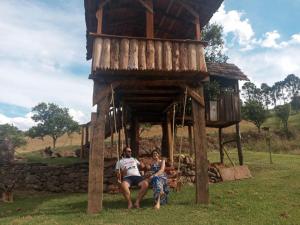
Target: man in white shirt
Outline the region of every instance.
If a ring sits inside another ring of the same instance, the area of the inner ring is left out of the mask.
[[[129,147],[125,147],[123,151],[123,158],[118,161],[116,165],[117,174],[118,176],[118,180],[121,184],[121,189],[124,196],[127,201],[128,205],[128,209],[131,209],[133,206],[131,199],[130,189],[128,189],[132,186],[139,186],[140,188],[140,192],[139,190],[138,196],[134,205],[136,208],[140,208],[140,202],[146,193],[149,185],[148,181],[144,179],[141,175],[137,166],[144,167],[138,160],[132,157],[131,156],[132,151]],[[121,173],[123,176],[123,180],[121,183]]]

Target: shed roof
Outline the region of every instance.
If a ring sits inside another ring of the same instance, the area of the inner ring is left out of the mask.
[[[249,80],[247,76],[242,72],[240,68],[233,64],[225,63],[207,63],[207,67],[208,71],[211,76],[215,76],[224,77],[229,79],[240,80]]]
[[[223,0],[153,0],[154,21],[155,37],[160,38],[194,39],[194,16],[185,8],[179,3],[179,1],[183,2],[199,14],[200,25],[203,27],[208,23],[210,19],[220,6]],[[128,36],[145,37],[145,9],[138,0],[111,0],[104,6],[103,23],[103,33]],[[92,37],[88,34],[97,31],[97,25],[96,12],[100,3],[106,0],[84,0],[87,35],[87,59],[91,59],[92,55]]]

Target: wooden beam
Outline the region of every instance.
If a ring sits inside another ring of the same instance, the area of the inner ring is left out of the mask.
[[[191,158],[193,155],[194,150],[193,139],[192,131],[192,127],[190,124],[188,127],[188,132],[189,146],[189,154]]]
[[[111,95],[111,87],[108,85],[98,84],[100,83],[94,82],[93,99],[93,106],[94,106],[103,100],[103,98],[107,97],[107,96]]]
[[[130,146],[133,152],[133,156],[137,158],[139,157],[139,123],[136,117],[133,117],[131,121],[130,136]]]
[[[104,6],[112,0],[105,0],[100,3],[98,8],[101,9],[103,9]]]
[[[97,23],[97,34],[102,34],[102,30],[103,18],[103,8],[99,8],[96,13]]]
[[[103,192],[103,188],[104,166],[104,148],[105,126],[105,115],[107,114],[109,107],[109,102],[108,98],[106,98],[98,104],[98,113],[92,113],[92,131],[91,148],[89,160],[89,169],[88,192],[88,206],[87,213],[92,214],[98,213],[102,210]]]
[[[181,18],[179,17],[166,12],[165,11],[160,9],[156,9],[155,14],[158,14],[162,16],[163,17],[160,23],[160,25],[164,18],[164,22],[166,19],[175,20],[178,22],[183,24],[184,25],[190,25],[195,24],[195,20],[193,19],[189,19]]]
[[[167,7],[166,14],[168,14],[171,8],[174,3],[174,0],[170,0],[168,6]],[[158,26],[159,29],[163,24],[165,22],[166,16],[164,15]],[[155,34],[157,35],[158,33],[158,29]]]
[[[166,102],[172,101],[173,97],[170,97],[166,96],[168,97],[162,96],[163,97],[155,96],[138,96],[138,93],[137,96],[132,96],[130,97],[126,96],[122,97],[122,100],[129,102],[140,102],[138,101],[147,102],[164,102],[168,101]],[[174,97],[176,97],[175,95]]]
[[[180,17],[178,16],[180,15],[182,11],[182,7],[179,7],[179,8],[176,14],[175,15],[176,17]],[[169,27],[169,30],[173,30],[172,29],[175,24],[175,22],[174,19]],[[165,34],[164,37],[166,36]]]
[[[196,177],[196,203],[209,204],[209,192],[208,169],[208,164],[206,147],[206,143],[205,120],[205,108],[192,98],[192,113],[194,124],[194,135],[195,155]],[[203,88],[201,88],[199,92],[203,95]]]
[[[154,38],[154,22],[153,5],[153,0],[147,0],[147,3],[141,0],[140,1],[140,2],[144,2],[148,7],[147,9],[148,9],[146,13],[146,37],[149,38]],[[148,10],[150,9],[151,11]]]
[[[167,135],[168,151],[168,155],[171,166],[173,166],[174,162],[174,157],[173,140],[172,126],[173,120],[173,112],[170,110],[167,114]]]
[[[223,143],[222,132],[222,128],[219,128],[219,144],[220,158],[220,162],[223,163],[224,163],[224,158]]]
[[[197,40],[201,40],[201,30],[199,17],[196,17],[195,20],[195,39]]]
[[[94,81],[93,99],[93,106],[100,102],[106,97],[111,95],[111,87],[112,86],[113,89],[119,86],[120,84],[120,82],[119,81],[113,82],[110,87],[110,85],[102,84],[99,83]]]
[[[152,15],[154,13],[153,10],[152,0],[148,1],[150,0],[143,1],[145,0],[138,0]]]
[[[202,107],[205,107],[205,102],[203,97],[198,94],[198,93],[193,90],[192,90],[189,88],[187,88],[188,95],[193,99],[199,103]],[[184,91],[186,87],[186,86],[183,85],[181,86]]]
[[[83,153],[85,149],[84,146],[85,148],[84,139],[84,131],[85,127],[83,125],[81,128],[81,147],[80,154],[80,158],[83,159],[83,154],[85,153]]]
[[[189,5],[182,0],[177,0],[178,3],[182,6],[195,17],[198,17],[199,19],[199,14]]]
[[[241,141],[240,127],[238,122],[236,125],[236,129],[237,145],[238,152],[239,164],[242,165],[243,165],[243,155]]]

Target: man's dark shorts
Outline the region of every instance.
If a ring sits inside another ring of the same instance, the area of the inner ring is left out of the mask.
[[[124,180],[124,181],[128,182],[130,186],[139,186],[137,185],[145,179],[141,176],[127,176],[129,177],[125,177]]]

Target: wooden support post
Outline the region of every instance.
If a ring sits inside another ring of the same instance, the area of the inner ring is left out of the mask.
[[[220,158],[220,162],[223,163],[224,163],[224,156],[223,143],[222,132],[222,128],[219,128],[219,144]]]
[[[188,131],[189,145],[189,154],[191,158],[193,155],[194,150],[193,139],[192,131],[192,127],[190,124],[188,127]]]
[[[169,151],[168,140],[168,123],[165,121],[161,124],[162,128],[162,134],[161,151],[161,155],[164,157],[168,157],[169,154],[168,149]]]
[[[125,139],[125,146],[129,146],[128,137],[128,131],[126,126],[128,125],[126,123],[124,127]]]
[[[98,104],[98,113],[92,113],[92,131],[91,148],[89,160],[89,170],[88,193],[88,207],[87,212],[90,214],[94,214],[99,212],[102,210],[103,192],[104,163],[104,150],[105,128],[105,115],[107,114],[109,107],[109,102],[108,98],[106,98]]]
[[[118,151],[120,154],[121,150],[121,129],[119,129],[118,132]]]
[[[84,158],[83,157],[84,151],[85,142],[84,144],[84,126],[82,126],[81,129],[81,146],[80,155],[80,159]]]
[[[130,137],[130,146],[133,152],[133,156],[137,158],[138,158],[139,154],[139,124],[137,119],[135,118],[133,118],[131,122]]]
[[[83,158],[85,158],[88,154],[87,150],[88,151],[87,145],[88,146],[90,143],[89,131],[89,127],[88,123],[85,127],[85,142],[84,140],[85,146],[84,144]]]
[[[201,30],[199,17],[198,15],[195,19],[195,34],[196,40],[201,40]]]
[[[152,9],[152,13],[150,10],[146,10],[146,37],[149,38],[154,38],[154,23],[153,6],[153,0],[146,0],[146,2],[149,8]]]
[[[173,112],[169,112],[167,115],[167,134],[168,150],[168,155],[169,161],[171,165],[172,166],[173,166],[174,160],[173,142],[172,123],[172,118]]]
[[[242,165],[243,165],[243,154],[242,149],[241,142],[240,127],[238,122],[236,125],[236,132],[237,148],[238,152],[239,164]]]
[[[102,34],[102,29],[103,13],[103,7],[102,7],[98,9],[96,13],[97,23],[97,34]]]
[[[205,145],[206,145],[205,116],[205,108],[192,98],[192,113],[194,124],[194,133],[195,155],[196,177],[196,203],[209,204],[209,192],[208,171],[208,166],[207,153]],[[200,95],[203,96],[203,89],[201,86]]]
[[[89,126],[87,126],[89,125],[85,126],[85,144],[88,144],[90,138],[89,137]]]

